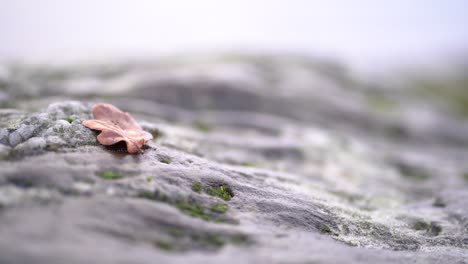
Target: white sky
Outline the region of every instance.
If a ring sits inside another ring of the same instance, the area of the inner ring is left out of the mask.
[[[10,59],[81,58],[141,56],[199,51],[246,50],[293,52],[339,58],[350,63],[371,67],[377,63],[411,62],[450,53],[468,50],[468,1],[458,0],[325,0],[321,1],[307,0],[234,0],[230,1],[214,0],[169,0],[165,1],[143,0],[0,0],[0,60]]]

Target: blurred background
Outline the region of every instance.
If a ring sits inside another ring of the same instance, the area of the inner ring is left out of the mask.
[[[389,66],[408,64],[435,63],[441,60],[451,59],[455,60],[465,53],[468,43],[467,18],[466,14],[467,4],[464,0],[430,1],[417,0],[411,1],[398,0],[378,2],[370,0],[339,1],[335,0],[329,1],[284,0],[228,1],[205,0],[201,1],[101,0],[66,1],[52,0],[35,1],[21,0],[2,0],[0,12],[0,31],[2,42],[0,46],[0,59],[5,60],[26,59],[44,60],[129,58],[180,54],[207,53],[233,51],[292,53],[334,58],[358,68],[370,71],[385,69]]]

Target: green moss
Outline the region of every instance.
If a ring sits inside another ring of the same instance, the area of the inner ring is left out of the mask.
[[[222,238],[221,236],[217,235],[208,235],[206,239],[207,244],[217,247],[219,247],[224,246],[225,242]]]
[[[257,165],[255,163],[251,162],[244,162],[240,165],[247,167],[256,167]]]
[[[212,131],[212,128],[207,124],[203,122],[199,122],[201,121],[197,122],[193,125],[194,127],[195,128],[200,131],[203,132],[207,133],[208,132]]]
[[[224,185],[220,185],[222,186],[214,187],[210,187],[206,190],[209,195],[216,196],[226,201],[229,201],[232,197],[233,196],[231,191],[229,187]]]
[[[419,220],[413,223],[413,229],[418,230],[418,231],[421,230],[428,230],[430,226],[429,224],[424,221],[420,220]]]
[[[168,233],[171,236],[175,238],[180,238],[184,236],[184,232],[182,230],[173,228],[174,229],[170,229]]]
[[[161,156],[160,155],[159,160],[161,163],[169,164],[171,163],[171,159],[169,157],[165,156]]]
[[[137,197],[150,200],[156,201],[163,202],[175,207],[185,214],[194,217],[202,219],[208,221],[224,223],[223,219],[219,219],[219,215],[225,213],[228,209],[227,205],[221,204],[213,204],[213,206],[209,208],[205,208],[202,204],[192,200],[184,201],[179,200],[179,201],[171,199],[166,195],[160,192],[156,191],[153,192],[149,191],[144,191],[139,193]]]
[[[67,117],[65,120],[70,123],[74,122],[73,121],[73,119],[71,117]]]
[[[152,200],[157,200],[155,194],[153,192],[149,192],[145,191],[146,192],[142,192],[138,194],[138,197],[141,198]]]
[[[213,204],[210,209],[213,212],[222,214],[226,213],[228,209],[228,205],[224,204]]]
[[[147,176],[146,179],[146,181],[149,182],[147,183],[152,182],[152,177],[151,176]]]
[[[453,109],[456,114],[463,118],[468,118],[468,79],[464,73],[460,76],[455,76],[438,78],[434,78],[426,76],[423,78],[416,79],[414,84],[411,85],[417,88],[421,95],[428,96],[437,101],[446,103],[450,107]]]
[[[464,180],[468,181],[468,172],[465,172],[463,175]]]
[[[59,151],[59,147],[54,145],[46,145],[45,150],[50,151],[56,152]]]
[[[400,172],[403,176],[413,180],[422,181],[428,180],[431,176],[424,170],[407,164],[397,164],[397,167]]]
[[[201,183],[199,182],[194,182],[192,185],[192,190],[195,192],[200,193],[202,188]]]
[[[436,236],[439,235],[442,230],[441,226],[435,222],[428,223],[422,220],[418,220],[413,223],[413,229],[420,231],[426,231],[427,234],[432,236]]]
[[[110,171],[106,171],[106,172],[99,173],[98,176],[104,179],[109,180],[114,180],[119,179],[123,177],[123,175],[117,172]]]
[[[330,234],[332,232],[330,228],[329,226],[328,228],[328,226],[324,224],[320,224],[319,227],[320,232],[323,233]]]
[[[193,234],[192,236],[192,240],[202,245],[213,247],[220,247],[224,246],[225,242],[225,241],[222,236],[216,234],[212,234],[204,235]]]
[[[167,195],[163,194],[164,193],[156,192],[144,191],[138,194],[139,199],[140,198],[144,198],[145,199],[158,201],[170,203],[170,200]]]
[[[381,95],[369,95],[367,99],[368,106],[375,110],[381,112],[385,113],[391,110],[395,109],[396,105],[395,102],[392,101],[388,98]]]
[[[230,240],[233,244],[240,245],[248,244],[249,242],[249,240],[247,236],[242,234],[238,235],[235,235],[230,238]]]
[[[212,219],[209,215],[205,214],[204,208],[201,204],[194,202],[190,203],[186,202],[177,202],[176,205],[177,208],[184,213],[193,217],[200,218],[205,220],[208,221],[212,220]]]
[[[249,237],[243,234],[228,235],[214,234],[196,234],[196,233],[191,235],[191,239],[197,244],[201,245],[202,246],[213,247],[218,248],[223,246],[228,243],[231,243],[239,246],[242,245],[246,245],[250,244]]]
[[[157,129],[152,129],[148,131],[152,134],[153,138],[153,139],[157,139],[162,137],[163,135],[164,137],[164,133],[161,131]]]
[[[169,251],[173,250],[173,245],[170,243],[166,241],[156,241],[155,240],[154,245],[160,249],[167,251]]]

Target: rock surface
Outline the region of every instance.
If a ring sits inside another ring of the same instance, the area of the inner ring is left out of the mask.
[[[108,65],[64,66],[4,65],[0,85],[0,263],[388,263],[468,263],[468,122],[404,90],[375,89],[355,80],[351,74],[338,65],[299,57],[223,56],[219,57],[161,60],[156,63],[135,63]],[[135,116],[145,130],[151,132],[155,139],[148,144],[141,155],[127,155],[123,145],[107,148],[96,143],[96,133],[81,125],[82,121],[91,118],[92,103],[104,101],[114,104]]]

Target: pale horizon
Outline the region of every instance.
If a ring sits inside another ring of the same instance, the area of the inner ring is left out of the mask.
[[[114,58],[143,58],[176,54],[187,54],[234,51],[244,52],[291,53],[330,58],[359,67],[372,69],[389,65],[420,63],[451,57],[455,58],[468,50],[468,32],[464,28],[468,21],[464,14],[467,4],[463,1],[397,1],[377,3],[369,0],[343,2],[337,1],[239,1],[233,2],[207,1],[195,2],[173,1],[65,1],[48,0],[42,1],[4,1],[0,13],[0,33],[2,37],[0,48],[0,60],[51,61],[66,59],[94,60]]]

